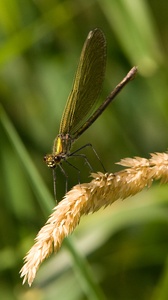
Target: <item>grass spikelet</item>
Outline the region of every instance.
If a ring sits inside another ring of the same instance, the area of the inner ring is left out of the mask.
[[[153,153],[149,159],[138,157],[122,159],[118,164],[128,168],[115,173],[92,173],[93,180],[89,183],[81,184],[74,186],[65,196],[61,202],[55,207],[53,212],[44,226],[40,230],[35,239],[35,243],[27,254],[24,260],[24,265],[20,272],[24,284],[27,279],[29,286],[31,285],[36,275],[36,273],[40,265],[53,251],[57,252],[61,246],[62,242],[66,236],[73,232],[73,231],[79,223],[82,215],[95,212],[101,208],[110,205],[118,199],[124,199],[141,191],[146,186],[150,187],[153,181],[160,179],[163,183],[168,183],[168,153]]]

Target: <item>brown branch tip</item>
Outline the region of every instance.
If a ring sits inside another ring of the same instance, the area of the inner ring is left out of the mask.
[[[71,233],[79,223],[81,216],[84,215],[95,212],[101,208],[110,205],[118,199],[124,199],[141,191],[145,186],[150,187],[153,181],[160,179],[162,183],[168,183],[168,152],[164,153],[153,153],[149,159],[138,157],[122,159],[118,164],[128,168],[115,173],[108,173],[104,174],[100,172],[96,173],[92,173],[93,180],[89,183],[79,184],[73,187],[65,196],[61,202],[55,207],[53,212],[44,226],[40,230],[35,239],[35,243],[24,258],[24,264],[20,272],[23,279],[23,285],[27,279],[30,287],[36,275],[36,273],[40,265],[53,251],[57,252],[61,246],[63,239]]]

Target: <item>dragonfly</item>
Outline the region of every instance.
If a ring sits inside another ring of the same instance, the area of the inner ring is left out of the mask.
[[[101,29],[95,28],[94,30],[90,31],[85,41],[80,57],[79,62],[71,91],[67,100],[60,124],[59,132],[54,142],[52,153],[44,156],[44,160],[48,167],[53,170],[54,190],[54,195],[56,199],[56,174],[55,170],[58,165],[65,176],[67,178],[67,175],[62,166],[62,162],[65,161],[74,168],[79,171],[77,168],[67,161],[71,156],[82,156],[91,169],[93,169],[84,154],[77,154],[80,150],[87,146],[92,146],[90,143],[86,144],[75,151],[71,152],[72,144],[90,127],[127,83],[134,78],[138,68],[133,67],[119,84],[114,89],[101,105],[96,109],[94,109],[101,91],[103,82],[104,80],[106,64],[106,39],[104,34]],[[93,150],[99,160],[101,160],[94,148],[92,147]],[[67,189],[67,180],[66,181],[66,191]],[[102,166],[105,172],[103,164],[101,163]]]

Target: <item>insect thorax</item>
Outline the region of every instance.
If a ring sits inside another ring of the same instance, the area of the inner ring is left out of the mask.
[[[69,152],[71,147],[72,141],[73,141],[71,136],[67,133],[68,134],[59,134],[56,138],[54,142],[53,149],[53,155],[58,156],[56,155],[61,155],[66,156]]]

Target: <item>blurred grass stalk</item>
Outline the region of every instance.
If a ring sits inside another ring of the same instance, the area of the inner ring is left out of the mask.
[[[53,201],[51,195],[47,189],[47,188],[41,177],[35,167],[25,147],[19,137],[19,136],[16,131],[2,106],[0,106],[0,120],[6,133],[8,136],[18,156],[21,161],[24,168],[28,176],[29,181],[38,200],[39,200],[39,204],[44,206],[45,212],[46,210],[49,214],[50,213],[52,208],[53,208]]]
[[[84,10],[84,8],[88,8],[94,2],[90,1],[85,1],[80,5],[75,6],[75,10],[72,10],[71,3],[67,0],[55,4],[50,10],[44,11],[42,15],[34,21],[28,25],[22,28],[22,24],[18,24],[18,26],[21,29],[15,32],[17,33],[11,34],[6,36],[7,38],[5,42],[1,44],[0,55],[0,65],[5,63],[12,58],[12,59],[22,53],[27,49],[28,49],[33,45],[38,42],[50,32],[60,26],[65,26],[69,22],[74,19],[74,17]],[[0,16],[6,14],[6,3],[2,6]],[[6,26],[6,19],[3,23],[4,31],[7,30]],[[18,15],[22,12],[18,11],[17,13]],[[4,9],[4,13],[3,12]]]
[[[119,41],[124,53],[126,54],[131,64],[138,66],[141,73],[146,76],[151,75],[158,67],[163,60],[163,54],[161,50],[157,31],[150,10],[146,1],[140,0],[133,1],[131,0],[99,0],[99,3],[112,29],[115,33],[117,38]]]

